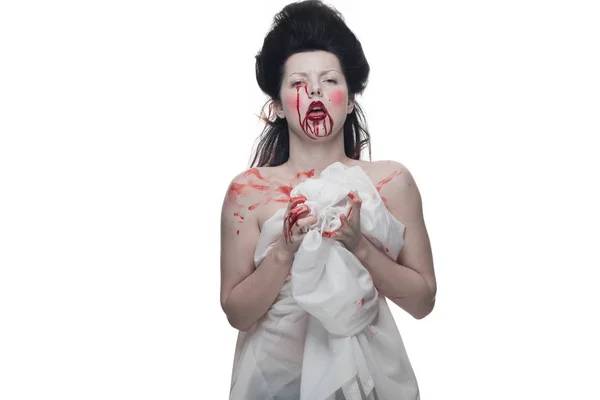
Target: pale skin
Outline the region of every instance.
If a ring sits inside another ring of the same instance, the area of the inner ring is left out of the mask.
[[[421,196],[412,174],[404,165],[396,161],[379,161],[373,162],[349,159],[344,152],[342,123],[353,108],[353,99],[349,94],[339,61],[335,55],[322,51],[293,54],[285,63],[280,95],[282,101],[276,103],[276,111],[279,116],[287,119],[290,133],[290,156],[288,162],[276,167],[259,167],[242,172],[232,180],[221,210],[221,305],[231,325],[242,331],[247,331],[267,312],[276,299],[290,272],[293,257],[306,233],[302,229],[315,222],[315,217],[307,217],[308,207],[301,198],[289,199],[289,189],[309,177],[318,177],[323,169],[335,162],[340,162],[350,167],[358,164],[376,185],[389,211],[406,226],[405,244],[396,260],[391,259],[368,240],[360,231],[360,212],[362,200],[351,193],[352,205],[341,229],[326,236],[341,243],[358,258],[371,275],[376,289],[383,295],[417,319],[424,318],[434,309],[437,288],[430,242],[423,216]],[[255,267],[253,257],[262,226],[280,207],[286,209],[281,237],[260,265]],[[328,118],[319,120],[307,118],[309,106],[319,100],[327,110]]]

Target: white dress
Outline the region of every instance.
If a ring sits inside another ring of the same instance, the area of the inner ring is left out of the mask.
[[[324,170],[319,178],[307,179],[292,190],[291,196],[304,195],[313,214],[318,215],[318,222],[311,227],[294,257],[291,272],[270,310],[248,331],[239,333],[234,358],[230,396],[230,400],[420,400],[419,388],[401,337],[385,298],[378,295],[370,275],[357,258],[338,241],[320,236],[323,230],[334,231],[340,227],[339,215],[348,209],[351,200],[347,195],[351,190],[362,199],[361,216],[361,230],[370,241],[392,259],[396,259],[404,243],[404,225],[387,210],[371,180],[359,166],[348,167],[340,163],[334,163]],[[263,224],[254,258],[257,267],[281,235],[285,209],[280,209]]]

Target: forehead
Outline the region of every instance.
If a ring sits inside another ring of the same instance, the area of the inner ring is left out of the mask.
[[[332,53],[318,50],[320,51],[315,51],[296,53],[290,56],[286,61],[284,65],[284,74],[286,76],[292,73],[308,73],[315,72],[319,73],[323,70],[334,69],[341,72],[341,66],[337,56]]]

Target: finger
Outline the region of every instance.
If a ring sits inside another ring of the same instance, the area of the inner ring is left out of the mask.
[[[296,224],[298,226],[303,226],[310,225],[317,222],[318,221],[318,217],[314,215],[305,215],[307,216],[302,216],[297,219]]]
[[[286,243],[291,243],[293,240],[293,233],[292,229],[298,217],[298,215],[304,212],[308,209],[308,206],[304,205],[301,207],[296,207],[301,203],[307,199],[303,196],[293,197],[288,205],[288,209],[285,216],[284,221],[284,238]]]
[[[358,202],[362,201],[362,200],[358,194],[357,192],[350,191],[347,195],[352,201],[358,201]]]
[[[308,206],[304,204],[302,204],[289,211],[288,217],[292,223],[295,223],[299,217],[306,214],[310,212],[310,210]]]
[[[288,204],[288,211],[295,208],[297,206],[307,200],[308,199],[304,196],[298,196],[290,198],[290,202]]]
[[[357,193],[351,192],[349,192],[347,196],[352,200],[352,204],[357,204],[361,205],[362,204],[362,200]]]
[[[360,210],[362,205],[362,201],[360,198],[356,197],[351,202],[349,210],[347,214],[347,219],[349,219],[354,215],[359,215]]]
[[[292,237],[294,235],[294,228],[297,224],[298,219],[299,215],[304,214],[309,210],[307,205],[302,205],[290,211],[285,219],[284,225],[288,237]]]
[[[316,216],[308,216],[303,218],[299,218],[296,222],[296,229],[300,232],[304,233],[308,232],[310,226],[314,224],[319,220]]]
[[[322,234],[323,237],[331,238],[335,238],[341,236],[341,234],[337,231],[323,231]]]

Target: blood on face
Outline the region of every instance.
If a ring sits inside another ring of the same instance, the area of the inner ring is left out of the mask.
[[[310,138],[314,140],[319,138],[328,136],[332,133],[334,124],[333,119],[323,104],[323,109],[324,115],[318,119],[309,118],[309,107],[307,107],[303,118],[300,108],[300,103],[301,93],[306,94],[307,102],[310,101],[306,82],[302,84],[296,87],[296,101],[295,101],[297,112],[298,122],[303,132]]]

